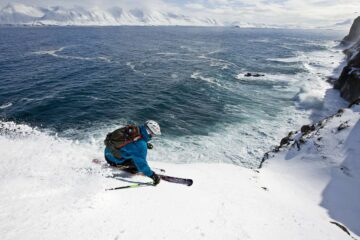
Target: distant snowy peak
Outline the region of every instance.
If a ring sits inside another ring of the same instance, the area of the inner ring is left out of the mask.
[[[205,26],[214,26],[221,25],[217,20],[205,17],[193,17],[171,12],[139,9],[125,9],[117,7],[105,10],[99,8],[87,9],[80,7],[71,8],[71,9],[60,7],[41,8],[20,4],[8,4],[7,6],[0,10],[0,25],[55,25],[101,25],[103,26],[108,25],[112,26],[121,25],[182,25]]]
[[[30,17],[41,17],[44,15],[41,9],[36,8],[31,6],[28,6],[23,4],[17,3],[13,3],[15,4],[9,4],[1,10],[2,13],[11,15],[12,14],[19,14]]]
[[[23,24],[30,23],[35,19],[40,18],[44,16],[44,12],[41,9],[29,6],[22,4],[9,4],[0,10],[0,24]]]

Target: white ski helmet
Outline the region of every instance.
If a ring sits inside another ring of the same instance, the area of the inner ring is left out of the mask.
[[[157,135],[161,135],[161,132],[159,124],[155,121],[151,120],[147,120],[145,123],[145,126],[152,134]]]

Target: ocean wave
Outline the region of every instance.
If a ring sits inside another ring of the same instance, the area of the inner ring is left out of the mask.
[[[186,136],[174,138],[165,138],[156,140],[157,151],[151,153],[151,159],[156,159],[161,160],[166,155],[166,161],[181,163],[208,162],[217,162],[234,164],[250,168],[257,168],[263,154],[269,150],[269,146],[273,146],[295,125],[300,126],[301,123],[307,122],[305,113],[295,114],[296,110],[293,108],[285,109],[284,114],[276,116],[276,119],[257,119],[252,112],[245,111],[241,105],[227,105],[225,110],[246,116],[249,120],[244,122],[225,125],[214,126],[208,136]]]
[[[126,62],[126,66],[128,66],[133,72],[138,73],[142,75],[146,76],[146,73],[145,73],[141,71],[136,69],[136,65],[132,62]]]
[[[196,63],[203,62],[199,59],[189,58],[188,59],[182,58],[177,58],[171,57],[173,58],[167,58],[166,61],[171,61],[186,62],[194,62],[192,63],[198,62]]]
[[[60,48],[53,50],[44,50],[33,52],[33,54],[40,55],[50,55],[52,56],[57,57],[59,56],[55,53],[61,52],[66,48],[68,47],[60,47]]]
[[[81,60],[88,61],[98,61],[98,60],[107,62],[111,62],[111,60],[110,58],[105,56],[91,57],[85,57],[77,56],[65,55],[57,54],[63,51],[65,49],[70,47],[66,46],[53,50],[45,50],[33,52],[33,54],[38,55],[49,55],[56,58],[67,59]]]
[[[320,91],[316,92],[309,89],[306,89],[302,88],[295,96],[293,99],[294,100],[297,107],[304,109],[318,109],[318,110],[322,109],[323,105],[323,103],[324,93]]]
[[[57,97],[56,94],[52,94],[50,95],[45,95],[41,97],[24,97],[20,99],[20,102],[33,102],[42,101],[47,99],[51,99],[56,97],[59,98],[64,98],[60,96],[61,97]]]
[[[195,48],[185,45],[181,45],[180,48],[181,49],[183,49],[189,52],[195,53],[198,52]]]
[[[192,79],[196,79],[199,80],[204,81],[213,85],[215,85],[219,87],[224,87],[219,83],[218,83],[216,79],[212,77],[206,77],[202,75],[200,71],[196,71],[192,73],[191,76]]]
[[[304,52],[300,51],[297,51],[293,53],[295,56],[279,58],[270,58],[266,59],[267,61],[283,63],[301,63],[305,61],[309,61],[310,56]]]
[[[262,43],[269,43],[270,41],[270,39],[269,38],[266,38],[262,39],[252,39],[251,42]]]
[[[228,66],[231,66],[235,68],[240,69],[241,67],[234,63],[233,62],[222,59],[211,57],[204,55],[199,55],[198,58],[203,60],[208,61],[210,62],[210,66],[220,66],[224,68],[222,69],[226,69],[230,67]]]
[[[28,125],[24,124],[18,124],[14,122],[10,121],[8,122],[0,121],[0,135],[3,136],[9,137],[22,136],[34,135],[36,136],[40,134],[42,133],[36,128],[33,128]]]
[[[5,103],[1,105],[0,104],[0,109],[5,109],[10,107],[14,104],[10,102],[6,103]]]
[[[108,100],[103,98],[92,96],[90,96],[88,97],[96,101],[106,101]]]
[[[340,71],[334,67],[341,65],[345,58],[340,50],[336,48],[336,42],[332,41],[325,41],[321,42],[315,41],[308,41],[307,44],[311,44],[323,46],[324,50],[317,50],[309,52],[296,51],[296,56],[284,58],[269,58],[268,61],[275,61],[281,63],[297,63],[303,71],[293,75],[287,75],[288,79],[291,79],[291,85],[299,89],[297,93],[294,97],[295,104],[298,108],[311,110],[310,109],[324,110],[324,98],[327,90],[333,87],[327,82],[327,78],[338,75]],[[269,77],[267,76],[263,78]]]
[[[206,54],[207,55],[211,55],[224,52],[224,49],[217,49],[212,51],[211,51]]]
[[[178,55],[190,55],[188,54],[184,54],[176,52],[159,52],[155,54],[160,55],[171,56]]]

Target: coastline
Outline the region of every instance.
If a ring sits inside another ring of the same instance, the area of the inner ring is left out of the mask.
[[[329,81],[334,85],[334,89],[328,89],[324,101],[328,101],[331,105],[331,101],[337,93],[348,103],[346,107],[340,109],[335,113],[321,120],[308,125],[303,125],[300,130],[292,131],[280,141],[280,145],[265,153],[263,158],[259,167],[264,173],[268,173],[279,167],[284,169],[284,165],[292,169],[296,167],[306,168],[306,172],[303,172],[296,181],[304,182],[309,181],[302,178],[313,171],[314,184],[320,178],[326,176],[321,183],[316,184],[324,184],[317,191],[322,189],[321,198],[317,200],[327,211],[330,217],[335,221],[329,221],[340,228],[352,238],[355,239],[350,232],[354,230],[353,234],[360,236],[360,227],[357,223],[360,212],[356,204],[360,199],[360,194],[357,187],[360,181],[360,170],[357,163],[360,152],[358,148],[360,141],[360,83],[360,76],[358,73],[360,65],[360,16],[355,21],[350,31],[349,35],[345,37],[340,46],[347,57],[345,61],[334,70],[334,75],[330,77]],[[314,170],[319,166],[319,170]],[[302,187],[306,186],[305,182]]]
[[[1,182],[0,201],[3,216],[0,220],[0,231],[5,239],[23,238],[28,239],[36,239],[40,236],[45,239],[203,239],[328,239],[332,240],[345,239],[353,239],[360,234],[358,205],[360,197],[358,189],[360,176],[357,157],[359,156],[360,110],[359,105],[354,105],[316,123],[304,126],[301,130],[293,133],[271,157],[261,169],[249,169],[231,164],[217,163],[174,164],[158,162],[149,162],[152,167],[166,168],[166,174],[194,179],[194,184],[191,188],[163,182],[156,187],[119,191],[105,192],[104,188],[115,187],[125,183],[107,176],[108,172],[98,166],[93,166],[88,158],[91,154],[100,152],[95,143],[78,147],[79,143],[53,136],[30,128],[21,132],[32,141],[21,139],[16,143],[10,135],[6,139],[0,138],[0,143],[7,151],[3,159],[11,159],[18,154],[19,146],[32,155],[20,159],[20,162],[10,161],[1,165],[0,172],[3,178]],[[325,101],[331,102],[333,94],[340,94],[337,90],[328,89]],[[44,156],[51,156],[55,153],[58,161],[49,161]],[[145,181],[141,176],[136,176],[128,180],[135,181]],[[35,142],[40,142],[43,149],[39,149]],[[20,126],[14,125],[15,131]],[[70,152],[63,152],[64,147]],[[26,134],[33,131],[37,134]]]

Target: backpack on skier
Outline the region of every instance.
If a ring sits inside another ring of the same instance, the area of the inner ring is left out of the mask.
[[[119,152],[119,149],[125,146],[130,143],[134,142],[142,138],[139,127],[138,127],[134,125],[127,125],[127,126],[117,129],[116,130],[112,132],[107,134],[106,139],[103,141],[106,146],[111,152],[113,156],[119,159],[121,158],[121,156]]]

